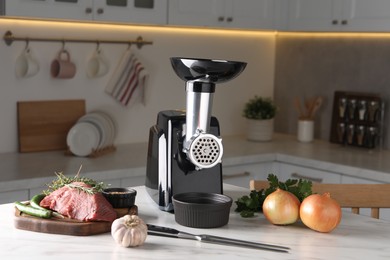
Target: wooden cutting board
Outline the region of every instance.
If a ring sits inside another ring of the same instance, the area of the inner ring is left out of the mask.
[[[55,150],[65,150],[67,147],[66,140],[67,134],[71,127],[76,123],[78,119],[86,113],[85,100],[57,100],[53,101],[27,101],[17,102],[18,130],[19,152],[33,152]]]
[[[26,214],[21,212],[16,208],[15,209],[14,226],[18,229],[45,233],[78,236],[86,236],[93,235],[110,232],[111,230],[111,222],[84,222],[72,219],[67,218],[63,219],[57,218],[45,219],[32,216]],[[137,205],[129,209],[115,209],[119,218],[127,214],[137,215],[138,211]]]

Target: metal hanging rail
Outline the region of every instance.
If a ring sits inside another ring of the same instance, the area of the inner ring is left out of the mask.
[[[31,41],[52,42],[64,42],[62,43],[68,42],[89,43],[96,43],[101,44],[99,43],[121,44],[128,44],[130,45],[135,44],[139,49],[144,45],[150,45],[154,43],[151,41],[146,41],[140,36],[135,40],[102,40],[82,39],[62,38],[64,39],[58,38],[50,38],[20,37],[14,36],[12,32],[8,31],[4,34],[3,38],[7,46],[9,46],[15,41],[27,41],[25,42]]]

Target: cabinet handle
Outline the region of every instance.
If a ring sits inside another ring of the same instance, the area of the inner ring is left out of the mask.
[[[218,17],[218,21],[221,22],[223,22],[225,18],[223,16],[219,16],[221,17]]]
[[[250,176],[250,172],[244,171],[246,172],[232,174],[230,175],[225,175],[224,174],[223,179],[228,179],[241,177]]]
[[[227,20],[227,22],[232,22],[233,20],[233,18],[232,17],[228,17]]]
[[[87,7],[85,10],[85,13],[88,14],[92,13],[92,8],[91,7]]]
[[[104,13],[104,9],[102,8],[98,8],[97,11],[98,14],[103,14]]]
[[[322,183],[323,179],[321,178],[316,178],[303,175],[302,175],[298,173],[292,173],[291,176],[296,178],[309,180],[310,181],[318,183]]]
[[[346,20],[342,20],[341,23],[343,25],[347,25],[348,23],[348,21]]]
[[[338,23],[338,20],[332,20],[332,24],[335,25],[339,24]]]

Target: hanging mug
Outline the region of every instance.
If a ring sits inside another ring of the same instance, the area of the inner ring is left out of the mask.
[[[109,70],[109,64],[101,49],[98,46],[90,59],[88,60],[87,65],[87,76],[90,78],[97,78],[106,75]]]
[[[17,78],[26,78],[31,77],[37,74],[39,70],[39,64],[35,58],[33,57],[31,49],[27,46],[26,47],[19,56],[16,61],[15,66],[15,74]]]
[[[64,49],[62,49],[58,54],[56,59],[53,60],[51,64],[51,74],[53,78],[64,79],[69,79],[74,77],[76,73],[76,66],[71,60],[70,55],[68,51]]]

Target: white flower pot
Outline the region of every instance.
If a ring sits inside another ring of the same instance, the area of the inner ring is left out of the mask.
[[[247,119],[247,139],[251,141],[268,141],[272,140],[272,138],[274,127],[274,120],[273,118],[271,119],[261,120],[251,119]]]

